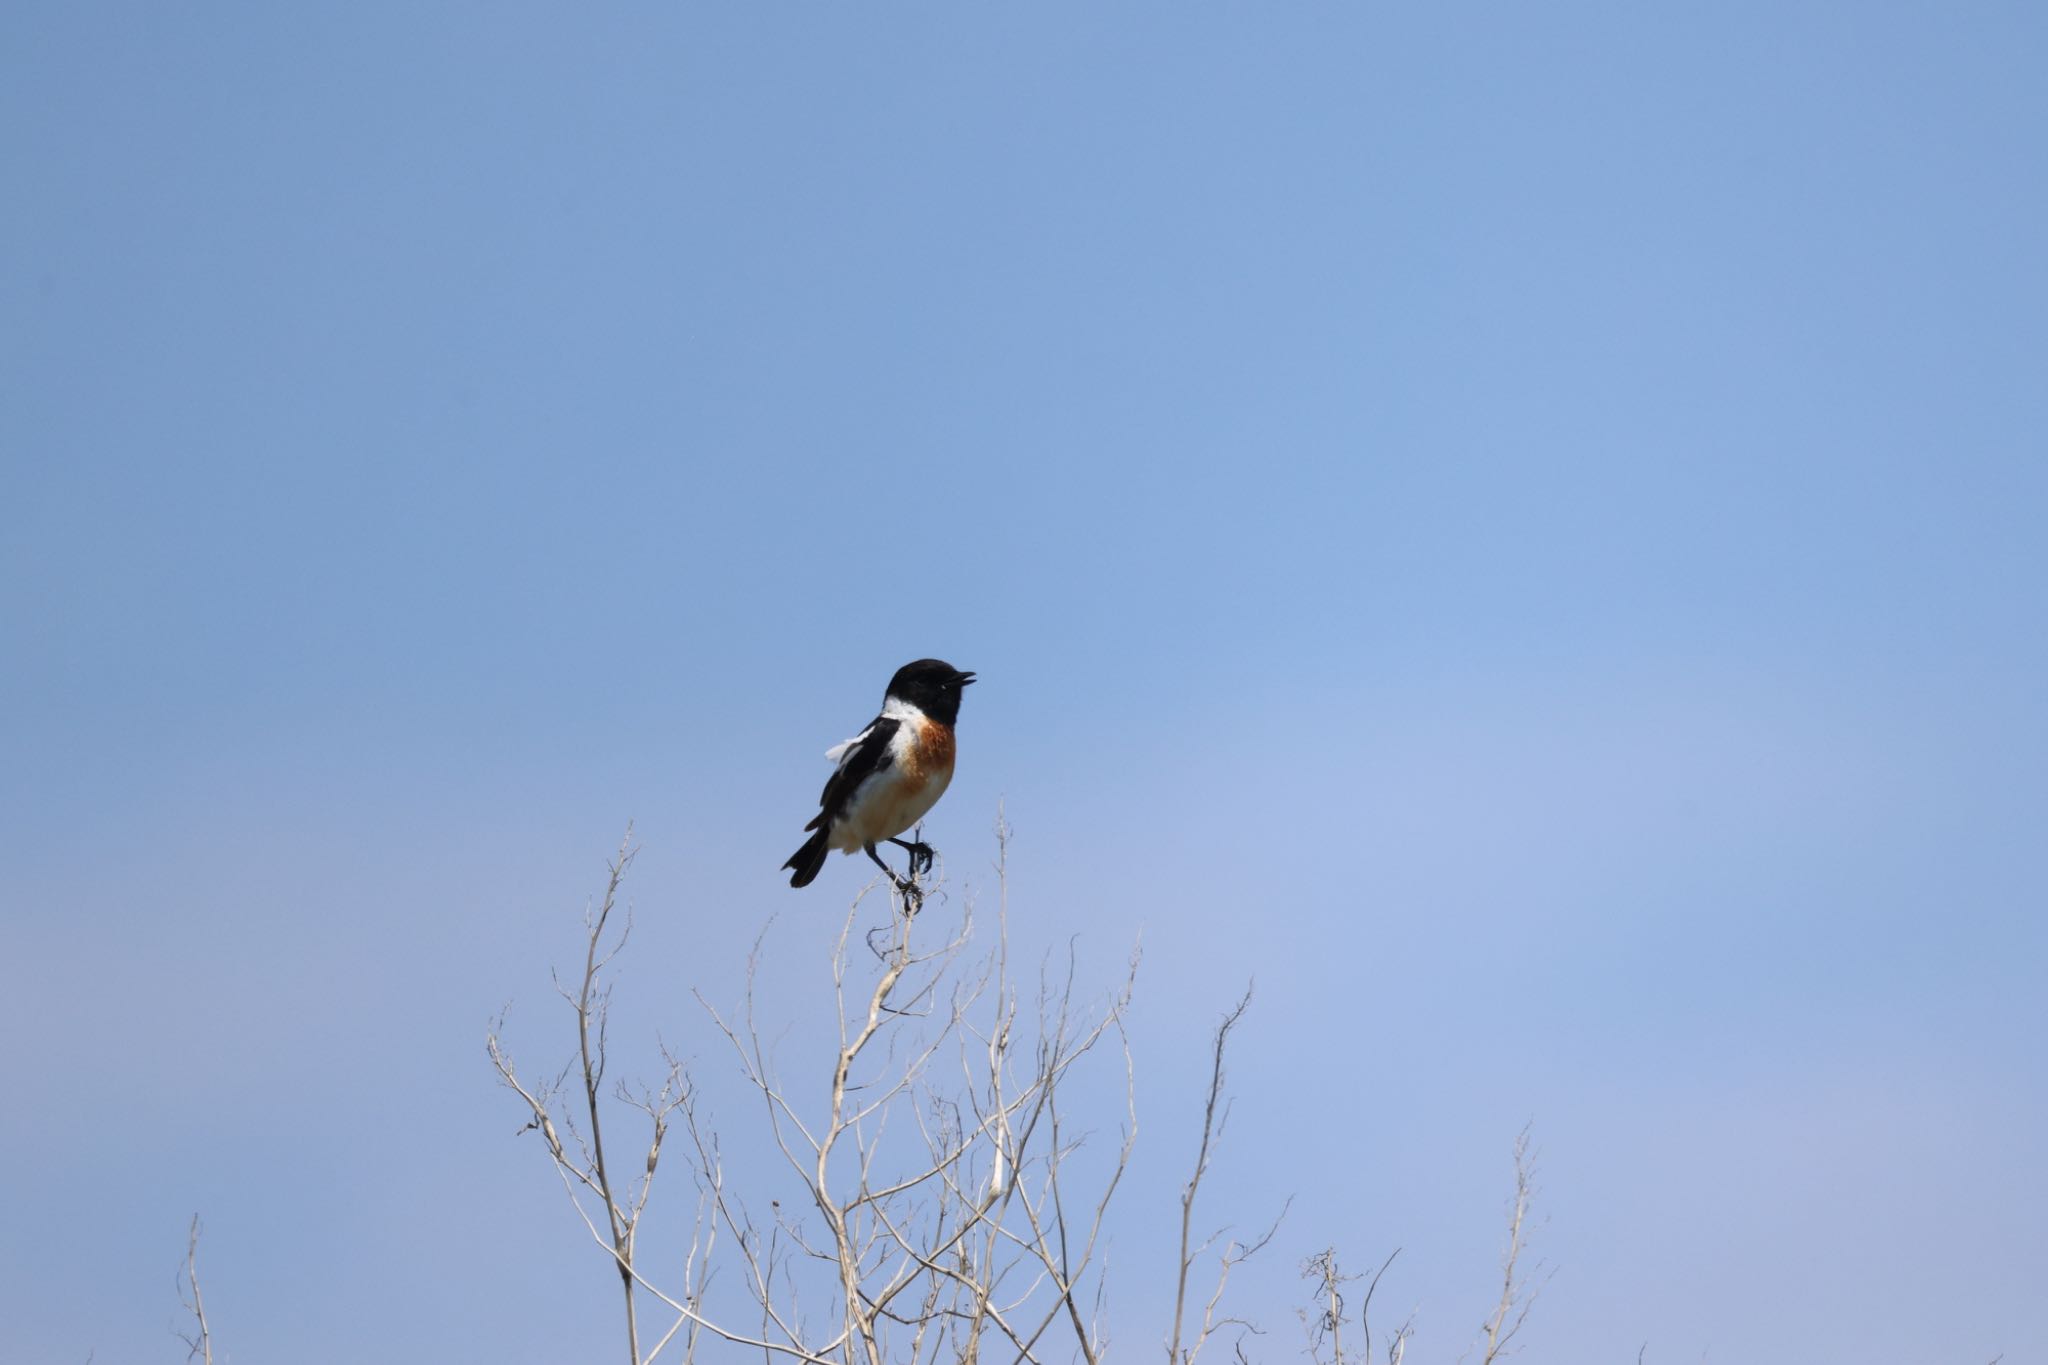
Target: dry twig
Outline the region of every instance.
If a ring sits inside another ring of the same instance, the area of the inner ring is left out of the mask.
[[[576,1019],[577,1056],[559,1075],[531,1086],[522,1081],[502,1041],[502,1015],[487,1033],[487,1052],[502,1082],[521,1097],[529,1115],[522,1131],[538,1131],[576,1211],[590,1233],[609,1252],[620,1277],[630,1365],[646,1365],[675,1334],[674,1326],[647,1355],[641,1352],[636,1288],[645,1284],[634,1265],[639,1224],[648,1202],[672,1113],[688,1099],[688,1081],[678,1060],[664,1053],[669,1068],[659,1090],[632,1094],[621,1084],[611,1097],[645,1114],[651,1133],[642,1173],[623,1183],[615,1179],[604,1133],[604,1078],[607,1070],[610,987],[604,972],[627,942],[631,931],[630,913],[614,938],[610,927],[622,884],[636,852],[630,827],[608,867],[608,881],[600,904],[584,913],[584,964],[579,984],[573,992],[556,981],[556,990],[570,1006]],[[560,1101],[571,1068],[577,1070],[585,1129],[577,1124],[576,1111]],[[601,1207],[602,1228],[583,1203],[586,1194]]]
[[[1200,1140],[1193,1172],[1183,1188],[1174,1308],[1167,1348],[1168,1365],[1191,1365],[1216,1330],[1231,1326],[1252,1331],[1245,1319],[1216,1316],[1232,1269],[1268,1245],[1287,1211],[1286,1205],[1264,1233],[1249,1243],[1229,1238],[1218,1257],[1217,1279],[1203,1309],[1202,1319],[1189,1346],[1182,1350],[1189,1282],[1195,1263],[1229,1231],[1221,1228],[1198,1246],[1192,1244],[1192,1218],[1197,1195],[1210,1164],[1213,1146],[1221,1139],[1229,1114],[1229,1103],[1223,1098],[1224,1064],[1229,1035],[1248,1010],[1253,992],[1250,986],[1219,1023],[1212,1040],[1212,1071],[1204,1107]]]
[[[1521,1270],[1519,1264],[1527,1245],[1527,1221],[1533,1189],[1533,1160],[1527,1127],[1515,1139],[1515,1190],[1510,1204],[1508,1241],[1502,1259],[1502,1293],[1492,1313],[1483,1325],[1485,1346],[1480,1365],[1496,1365],[1527,1320],[1528,1314],[1549,1276],[1532,1285]]]
[[[194,1332],[178,1334],[188,1347],[188,1362],[197,1361],[202,1365],[213,1365],[210,1329],[206,1315],[197,1269],[197,1250],[201,1229],[199,1217],[195,1212],[189,1225],[187,1254],[179,1276],[180,1302],[195,1319]]]

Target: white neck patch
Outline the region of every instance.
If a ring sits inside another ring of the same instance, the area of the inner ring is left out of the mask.
[[[920,722],[926,719],[926,714],[917,706],[896,696],[892,695],[885,698],[885,703],[881,713],[883,717],[905,722]]]

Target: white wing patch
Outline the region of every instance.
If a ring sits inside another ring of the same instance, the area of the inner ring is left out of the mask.
[[[898,722],[898,731],[892,738],[892,751],[901,749],[908,740],[914,739],[917,727],[925,718],[923,711],[914,705],[894,697],[888,697],[879,720],[894,720]],[[836,766],[842,767],[855,749],[873,733],[876,726],[872,723],[857,735],[827,750],[825,757]]]
[[[855,736],[827,750],[825,757],[837,767],[843,767],[847,759],[860,743],[866,739],[873,729],[872,725]]]

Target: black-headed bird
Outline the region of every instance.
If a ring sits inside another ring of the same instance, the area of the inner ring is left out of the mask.
[[[830,850],[864,850],[902,892],[933,862],[931,847],[897,837],[920,822],[948,787],[955,765],[955,727],[964,689],[976,676],[937,659],[920,659],[899,668],[888,685],[881,713],[860,733],[826,753],[836,766],[821,795],[819,812],[805,828],[815,832],[785,864],[793,887],[805,887],[816,877]],[[876,851],[881,841],[891,842],[909,851],[910,879],[900,879]]]

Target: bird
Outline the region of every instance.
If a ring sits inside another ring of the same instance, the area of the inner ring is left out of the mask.
[[[976,674],[927,657],[899,667],[887,686],[881,713],[858,734],[826,752],[836,767],[821,792],[819,812],[805,828],[813,833],[782,867],[791,872],[790,886],[803,888],[816,877],[830,850],[864,850],[900,891],[909,891],[922,870],[930,868],[934,855],[930,846],[897,837],[921,821],[947,789],[954,771],[956,724],[964,688],[976,681]],[[898,878],[876,849],[885,840],[909,851],[909,879]]]

